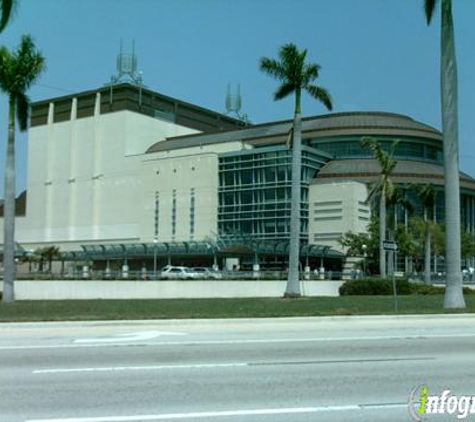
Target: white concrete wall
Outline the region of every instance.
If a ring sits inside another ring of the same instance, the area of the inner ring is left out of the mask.
[[[142,202],[140,220],[140,238],[146,242],[152,242],[155,236],[155,199],[158,192],[159,204],[159,223],[157,239],[161,242],[176,241],[203,240],[209,237],[215,237],[218,230],[218,214],[219,162],[218,153],[241,149],[241,142],[231,142],[224,144],[219,144],[175,150],[168,152],[160,152],[143,156],[142,168],[140,177],[143,182],[142,191]],[[194,232],[191,234],[191,206],[192,188],[194,193],[195,202],[194,215]],[[176,200],[175,231],[173,233],[173,201],[174,193]]]
[[[367,226],[370,221],[370,207],[364,203],[368,194],[366,185],[358,182],[345,182],[337,183],[319,184],[311,185],[309,191],[309,243],[328,245],[336,249],[341,250],[338,240],[345,232],[350,231],[357,233],[367,233]]]
[[[257,297],[282,297],[287,281],[151,281],[26,281],[20,280],[15,282],[15,300],[57,300],[80,299],[160,299],[183,298],[222,298]],[[302,284],[304,295],[309,296],[339,296],[338,290],[343,281],[306,281]]]
[[[142,183],[140,176],[141,157],[150,146],[171,136],[196,133],[196,130],[128,111],[110,113],[77,119],[72,111],[70,120],[29,128],[27,216],[17,225],[16,240],[25,245],[57,244],[62,246],[62,250],[77,249],[77,245],[90,242],[137,241],[140,237],[140,222],[138,217],[141,213]]]

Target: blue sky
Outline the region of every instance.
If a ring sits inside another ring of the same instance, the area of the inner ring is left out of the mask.
[[[22,0],[13,23],[0,36],[0,42],[10,47],[17,45],[22,34],[30,33],[47,59],[48,69],[29,94],[34,101],[100,87],[115,73],[115,61],[121,38],[127,51],[135,40],[139,68],[143,73],[145,84],[152,90],[218,111],[223,111],[227,82],[240,83],[243,97],[243,110],[254,123],[291,118],[293,110],[292,99],[274,102],[271,96],[278,84],[258,70],[258,61],[261,56],[276,56],[279,47],[288,41],[309,50],[309,59],[320,64],[322,68],[319,84],[327,88],[332,94],[335,112],[352,111],[385,111],[405,114],[440,129],[439,64],[439,39],[440,13],[436,14],[432,27],[427,27],[422,7],[423,0]],[[459,73],[460,145],[460,168],[475,177],[475,153],[473,145],[475,130],[475,29],[475,0],[453,0]],[[17,192],[26,188],[27,137],[21,134],[18,138],[18,169]],[[7,100],[3,95],[0,99],[0,171],[3,176],[6,134]],[[318,115],[326,112],[321,104],[306,98],[303,103],[303,115]]]

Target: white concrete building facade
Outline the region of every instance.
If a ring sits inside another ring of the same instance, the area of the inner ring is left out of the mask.
[[[222,236],[238,235],[261,241],[284,242],[289,238],[291,150],[285,146],[292,121],[284,121],[254,125],[153,92],[140,86],[124,83],[64,97],[50,99],[33,104],[29,135],[28,180],[24,215],[17,218],[16,240],[26,249],[55,245],[62,251],[78,251],[84,246],[115,244],[142,244],[215,241]],[[414,183],[433,183],[439,190],[436,214],[438,221],[443,218],[443,183],[442,138],[438,130],[405,116],[389,113],[360,112],[332,114],[303,119],[303,149],[301,242],[342,250],[337,240],[347,231],[366,233],[371,211],[366,202],[368,187],[379,175],[379,169],[369,150],[362,149],[359,142],[362,136],[375,136],[386,148],[396,139],[400,140],[395,154],[398,164],[393,174],[394,181],[405,188]],[[475,180],[461,172],[462,224],[475,232]]]

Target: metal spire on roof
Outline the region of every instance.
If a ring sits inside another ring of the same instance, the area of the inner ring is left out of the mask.
[[[249,123],[249,120],[247,114],[242,114],[241,111],[242,103],[242,99],[240,87],[240,84],[237,84],[236,94],[234,96],[231,92],[231,85],[229,82],[227,86],[227,91],[226,95],[225,100],[226,115],[233,114],[239,119]]]
[[[123,82],[127,82],[132,83],[139,86],[143,86],[143,79],[142,72],[137,70],[137,57],[135,51],[135,41],[132,42],[132,53],[123,53],[123,43],[121,38],[120,45],[120,51],[117,57],[117,74],[112,76],[111,77],[111,86]]]

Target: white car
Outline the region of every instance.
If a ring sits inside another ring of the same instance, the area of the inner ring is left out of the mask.
[[[193,267],[189,270],[193,276],[193,278],[200,279],[218,279],[222,278],[222,276],[220,272],[204,267]]]
[[[173,266],[167,265],[161,270],[160,274],[160,278],[163,279],[192,279],[194,278],[192,273],[189,268],[181,266]]]

